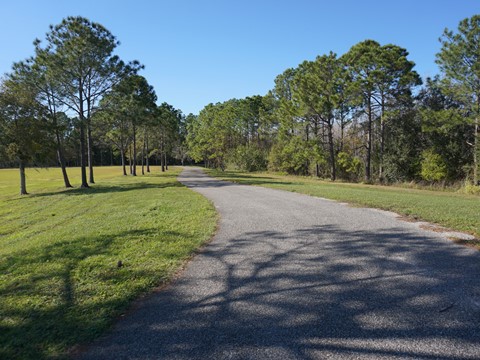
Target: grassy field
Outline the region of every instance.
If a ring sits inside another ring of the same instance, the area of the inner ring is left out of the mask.
[[[277,175],[268,173],[244,173],[232,171],[223,172],[212,170],[207,171],[212,175],[227,180],[243,184],[263,186],[347,202],[351,204],[393,211],[411,218],[435,223],[445,227],[469,233],[480,239],[480,196],[448,192],[401,188],[390,186],[381,186],[321,181],[313,178]]]
[[[18,193],[18,170],[0,170],[0,359],[28,359],[63,358],[72,346],[90,341],[108,328],[116,317],[123,313],[135,298],[151,289],[168,281],[199,246],[210,238],[215,229],[217,216],[213,207],[205,198],[181,185],[176,179],[180,169],[175,167],[162,175],[156,167],[149,176],[123,177],[119,167],[96,168],[96,185],[91,189],[63,189],[59,169],[27,170],[27,188],[31,195],[20,197]],[[69,169],[73,186],[79,186],[79,169]]]

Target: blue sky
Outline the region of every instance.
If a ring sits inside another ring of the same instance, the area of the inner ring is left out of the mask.
[[[182,0],[160,1],[86,0],[79,1],[55,0],[2,0],[0,7],[0,74],[9,71],[13,62],[33,55],[32,41],[36,38],[43,39],[49,25],[58,23],[68,15],[80,15],[102,24],[122,42],[116,52],[125,60],[137,59],[147,67],[141,74],[154,86],[160,102],[165,101],[187,113],[197,113],[209,103],[258,94],[263,95],[273,87],[274,78],[288,68],[297,66],[301,62],[332,51],[342,55],[353,45],[366,39],[374,39],[382,44],[393,43],[406,48],[410,53],[409,58],[417,64],[416,70],[424,77],[436,75],[435,55],[439,48],[438,40],[445,27],[456,29],[460,20],[480,12],[480,0],[405,0],[401,1],[347,0],[255,0]]]

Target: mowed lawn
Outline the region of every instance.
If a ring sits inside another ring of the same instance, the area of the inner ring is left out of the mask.
[[[173,167],[163,175],[156,166],[150,175],[136,177],[122,176],[120,167],[95,168],[96,182],[92,189],[79,189],[79,168],[69,169],[72,184],[78,188],[63,190],[59,169],[27,170],[27,189],[31,195],[18,196],[18,170],[0,170],[0,359],[26,359],[63,358],[73,346],[87,342],[104,332],[134,299],[171,279],[195,250],[211,237],[215,229],[217,218],[214,208],[205,198],[181,185],[176,179],[181,169]]]
[[[312,178],[280,175],[268,173],[245,173],[234,171],[220,172],[222,171],[208,170],[211,175],[227,180],[243,184],[263,186],[346,202],[355,205],[382,209],[392,211],[416,220],[422,220],[434,223],[448,228],[473,234],[480,239],[480,196],[449,192],[412,189],[390,186],[382,186],[323,181]],[[480,242],[469,242],[480,248]]]

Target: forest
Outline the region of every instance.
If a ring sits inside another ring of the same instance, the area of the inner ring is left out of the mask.
[[[69,17],[50,29],[44,40],[34,40],[34,56],[13,64],[11,72],[4,75],[0,83],[0,167],[19,167],[21,194],[27,194],[25,168],[31,166],[62,167],[65,187],[71,187],[68,176],[68,167],[79,166],[81,170],[81,187],[87,188],[95,182],[94,165],[121,165],[124,176],[149,172],[152,163],[161,165],[163,171],[171,164],[195,163],[221,169],[237,169],[245,171],[271,171],[353,182],[379,183],[418,182],[448,185],[460,184],[471,192],[479,192],[480,52],[480,14],[460,21],[457,30],[446,29],[440,36],[440,51],[435,55],[440,72],[436,77],[421,79],[407,50],[394,44],[381,44],[372,39],[355,44],[344,54],[326,53],[288,69],[274,79],[274,86],[268,93],[206,105],[198,115],[186,115],[165,101],[158,105],[155,90],[140,73],[144,66],[137,60],[126,62],[113,53],[120,42],[102,25],[81,17]]]

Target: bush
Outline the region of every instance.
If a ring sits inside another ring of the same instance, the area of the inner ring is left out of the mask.
[[[229,162],[233,164],[237,169],[247,171],[249,172],[267,170],[267,155],[265,151],[257,146],[253,145],[240,145],[232,151],[229,155]]]
[[[295,135],[286,141],[277,142],[272,148],[268,160],[268,169],[274,171],[283,171],[289,174],[302,175],[307,175],[311,174],[311,164],[322,164],[326,163],[325,157],[322,151],[314,141],[306,141]]]
[[[463,192],[467,194],[480,195],[480,186],[478,185],[467,184],[462,188]]]
[[[356,181],[362,176],[362,161],[356,157],[352,156],[345,152],[339,152],[337,156],[337,161],[339,176],[345,180]]]
[[[426,150],[422,152],[421,175],[424,180],[431,181],[440,181],[445,179],[447,175],[447,167],[445,162],[441,156],[432,150]]]

